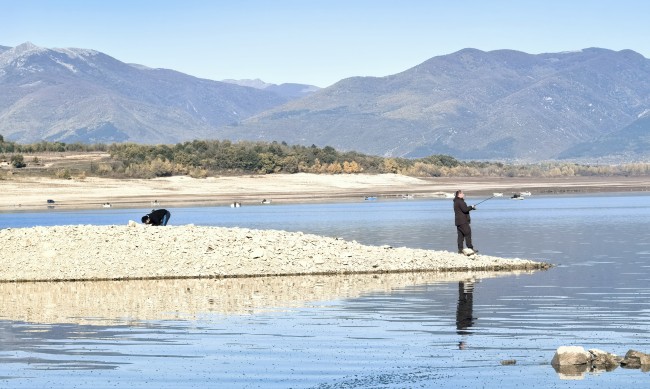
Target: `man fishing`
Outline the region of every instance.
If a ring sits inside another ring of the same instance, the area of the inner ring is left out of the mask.
[[[169,211],[165,209],[160,209],[156,210],[152,210],[152,212],[142,217],[142,223],[151,225],[156,226],[166,226],[169,219],[171,215]]]
[[[479,251],[474,249],[471,238],[470,215],[470,211],[476,210],[476,206],[468,206],[464,199],[464,194],[462,190],[456,190],[453,205],[455,217],[455,223],[457,230],[457,235],[458,253],[464,254],[463,250],[464,244],[475,253]]]

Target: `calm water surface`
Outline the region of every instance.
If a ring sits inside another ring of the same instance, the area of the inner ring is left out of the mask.
[[[469,278],[458,281],[405,284],[336,298],[342,291],[305,299],[300,304],[272,301],[260,305],[268,307],[241,313],[195,307],[190,318],[170,307],[172,319],[146,319],[146,301],[134,308],[130,317],[77,317],[66,320],[23,319],[40,314],[12,309],[6,296],[0,316],[0,388],[89,387],[176,388],[186,387],[371,388],[433,387],[500,388],[530,387],[559,388],[615,388],[649,383],[649,373],[619,368],[611,372],[587,373],[579,380],[561,379],[549,363],[557,346],[574,345],[600,349],[622,355],[631,348],[650,353],[650,196],[643,193],[581,196],[534,196],[523,201],[496,198],[482,204],[472,216],[475,247],[485,254],[547,261],[558,265],[547,271],[493,278]],[[336,236],[365,243],[455,251],[455,232],[450,200],[380,201],[355,203],[192,208],[173,208],[170,223],[279,229]],[[143,209],[0,213],[0,227],[72,224],[125,224],[151,210]],[[501,365],[500,360],[516,360],[516,365]],[[468,196],[469,204],[482,200]]]

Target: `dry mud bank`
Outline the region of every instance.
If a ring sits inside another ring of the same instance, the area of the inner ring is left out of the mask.
[[[190,278],[213,278],[279,275],[335,274],[429,271],[458,271],[475,270],[487,271],[544,269],[551,265],[523,259],[510,259],[481,255],[471,258],[451,252],[363,245],[356,242],[308,234],[271,230],[256,230],[237,228],[207,227],[193,225],[156,227],[131,222],[123,226],[103,226],[81,225],[8,229],[0,230],[0,241],[3,245],[0,261],[0,281],[58,281]]]
[[[534,195],[545,193],[614,192],[650,191],[650,183],[647,177],[623,177],[497,178],[491,177],[417,178],[394,174],[322,175],[298,173],[294,174],[282,174],[212,177],[201,179],[179,176],[150,179],[113,179],[92,177],[68,180],[18,176],[4,179],[0,175],[0,211],[11,211],[31,209],[46,209],[51,206],[61,209],[86,209],[101,208],[105,203],[124,208],[142,207],[149,208],[152,201],[160,201],[160,206],[167,207],[197,205],[205,206],[228,205],[235,201],[244,205],[259,204],[262,199],[271,199],[275,203],[286,203],[359,199],[370,195],[382,198],[400,198],[405,194],[413,195],[417,198],[439,198],[441,193],[452,193],[458,189],[464,189],[469,196],[483,196],[496,192],[502,192],[506,195],[523,191],[531,191]],[[56,204],[47,204],[48,199],[54,200]]]

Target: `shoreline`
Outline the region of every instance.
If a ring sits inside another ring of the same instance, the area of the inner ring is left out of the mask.
[[[260,204],[263,199],[278,203],[295,203],[349,201],[362,199],[366,196],[398,199],[405,195],[417,198],[441,198],[461,188],[470,196],[487,196],[499,191],[506,196],[525,190],[537,194],[605,193],[610,192],[641,192],[650,191],[650,180],[646,177],[572,177],[548,178],[470,177],[418,178],[392,174],[364,175],[322,175],[299,173],[294,174],[280,174],[212,177],[201,179],[179,176],[151,179],[112,179],[92,177],[66,180],[37,177],[19,177],[2,180],[2,190],[0,194],[0,212],[47,209],[54,207],[58,209],[94,209],[109,205],[118,208],[140,208],[184,206],[220,206],[238,202],[243,205]],[[48,205],[48,199],[55,202]]]

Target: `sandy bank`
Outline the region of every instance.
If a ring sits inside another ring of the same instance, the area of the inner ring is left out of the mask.
[[[196,179],[185,176],[166,177],[153,179],[111,179],[91,177],[83,179],[60,180],[38,177],[21,177],[0,182],[3,189],[0,193],[0,210],[33,209],[42,209],[53,204],[47,204],[48,199],[54,199],[56,208],[99,208],[105,203],[109,203],[114,207],[151,207],[152,201],[158,201],[163,206],[168,207],[186,205],[228,205],[235,201],[245,204],[259,204],[263,198],[277,202],[302,202],[332,200],[343,198],[360,197],[377,194],[402,193],[425,183],[416,178],[392,174],[370,175],[320,175],[299,173],[295,174],[211,177],[204,179]]]
[[[55,200],[55,208],[99,208],[105,203],[110,203],[114,207],[151,208],[151,202],[157,200],[161,206],[170,207],[188,205],[228,205],[235,201],[244,204],[259,204],[262,199],[270,199],[275,203],[321,201],[338,201],[344,199],[360,199],[366,196],[376,196],[380,198],[400,198],[404,194],[411,194],[417,198],[438,197],[443,193],[451,193],[458,189],[464,189],[469,196],[483,196],[496,192],[503,192],[506,196],[515,192],[530,191],[534,194],[554,193],[630,191],[646,191],[650,189],[650,181],[644,177],[507,178],[480,177],[434,178],[418,178],[392,174],[366,175],[320,175],[300,173],[295,174],[260,175],[215,177],[197,179],[181,176],[152,179],[111,179],[91,177],[82,180],[76,179],[69,180],[14,176],[10,179],[0,180],[0,211],[11,211],[29,209],[46,209],[48,199]]]
[[[127,226],[65,226],[6,229],[0,230],[0,241],[4,243],[0,261],[0,281],[112,280],[217,277],[236,277],[272,275],[335,274],[428,271],[501,270],[519,270],[547,268],[546,264],[520,259],[510,259],[479,255],[473,259],[455,253],[417,249],[370,246],[334,238],[280,231],[214,227],[182,226],[152,227],[132,222]]]

